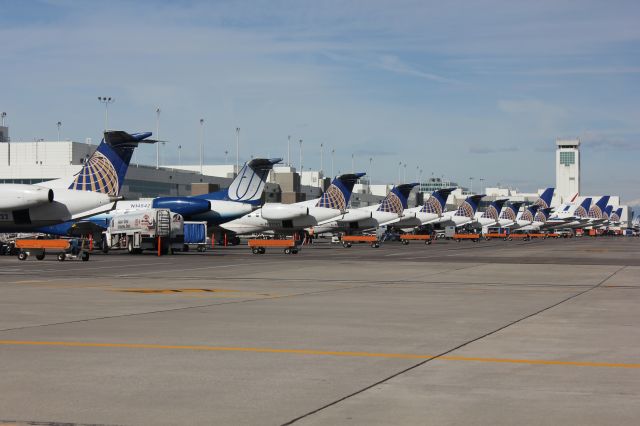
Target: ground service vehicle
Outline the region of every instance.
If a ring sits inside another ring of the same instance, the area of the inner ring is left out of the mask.
[[[57,253],[57,260],[62,261],[69,259],[79,259],[83,261],[89,261],[88,241],[85,239],[19,239],[15,241],[15,247],[20,250],[18,254],[18,259],[23,261],[27,259],[30,255],[34,256],[38,260],[43,260],[47,251]]]
[[[130,254],[139,253],[145,250],[155,250],[165,254],[169,252],[182,251],[184,244],[184,221],[182,216],[167,209],[157,209],[140,210],[114,216],[111,220],[107,229],[103,234],[102,250],[106,253],[111,249],[126,249]]]

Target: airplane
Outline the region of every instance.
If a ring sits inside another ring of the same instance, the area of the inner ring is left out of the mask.
[[[385,199],[378,205],[371,206],[355,209],[351,209],[343,215],[318,224],[318,225],[311,228],[315,235],[330,232],[337,232],[356,233],[386,225],[396,220],[403,215],[403,211],[407,208],[407,199],[411,190],[419,183],[411,183],[396,186],[390,190]]]
[[[61,224],[39,228],[38,231],[45,233],[64,236],[71,235],[85,235],[92,234],[98,243],[101,239],[101,234],[109,225],[111,218],[115,215],[153,208],[165,208],[183,216],[186,221],[205,221],[210,225],[217,225],[240,217],[256,209],[260,204],[267,177],[270,171],[281,159],[265,159],[259,158],[246,162],[229,187],[229,188],[206,194],[194,196],[170,197],[161,197],[136,200],[121,200],[117,202],[113,210],[86,218],[79,221],[68,221]]]
[[[402,217],[388,224],[396,228],[408,231],[415,227],[423,225],[427,223],[432,223],[443,216],[446,206],[446,202],[450,194],[456,188],[445,188],[433,191],[429,197],[422,206],[405,209]]]
[[[621,221],[621,218],[623,209],[622,208],[618,208],[616,211],[611,214],[609,219],[611,223],[615,225],[619,225]]]
[[[444,213],[441,218],[426,222],[429,223],[443,223],[445,226],[450,224],[457,227],[470,224],[474,221],[479,201],[486,195],[481,194],[479,195],[472,195],[466,198],[457,210]]]
[[[591,206],[589,210],[588,215],[589,220],[588,225],[599,225],[604,223],[608,221],[608,215],[605,219],[605,214],[607,206],[610,196],[606,195],[599,199],[596,203]]]
[[[71,178],[62,178],[31,185],[27,184],[0,184],[0,232],[33,232],[42,227],[80,219],[111,210],[119,198],[119,194],[134,150],[141,143],[156,143],[157,141],[149,139],[151,132],[130,134],[123,131],[105,131],[103,139],[95,151],[85,162],[81,170]]]
[[[535,207],[536,212],[533,218],[529,224],[517,228],[518,232],[538,231],[542,228],[548,219],[552,210],[551,208],[540,208],[536,204],[536,206],[529,206],[531,207]]]
[[[518,226],[517,221],[521,215],[519,212],[520,208],[524,203],[522,202],[513,202],[503,208],[498,221],[498,225],[503,228],[506,227]]]
[[[571,204],[566,204],[562,210],[557,212],[551,217],[547,221],[544,226],[544,228],[572,228],[584,226],[584,224],[589,222],[588,213],[593,198],[587,197],[579,205]]]
[[[474,221],[470,223],[470,226],[477,228],[486,228],[497,225],[499,222],[499,217],[504,204],[509,200],[505,199],[500,199],[492,201],[484,212],[476,212],[474,216]]]
[[[365,175],[365,173],[356,173],[354,174],[344,174],[335,178],[325,193],[319,198],[291,204],[273,203],[266,203],[261,208],[234,220],[221,224],[222,228],[233,232],[238,235],[266,232],[283,233],[291,234],[319,224],[345,214],[354,185],[359,178]]]

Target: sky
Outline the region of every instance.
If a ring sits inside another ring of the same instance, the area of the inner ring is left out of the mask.
[[[331,173],[330,150],[335,150],[334,173],[351,171],[353,154],[356,171],[368,171],[374,182],[393,182],[406,175],[409,181],[441,175],[468,186],[473,176],[476,191],[482,178],[484,186],[502,185],[530,191],[555,184],[555,138],[579,137],[582,142],[582,194],[620,194],[626,203],[640,206],[640,24],[640,1],[415,1],[411,0],[221,1],[0,1],[0,110],[6,112],[12,140],[57,139],[57,121],[62,121],[61,138],[98,141],[104,126],[104,106],[96,97],[109,95],[116,100],[109,107],[109,128],[136,131],[156,130],[156,108],[160,108],[160,139],[168,141],[162,148],[162,163],[177,164],[179,145],[183,165],[199,163],[200,119],[204,119],[204,163],[218,163],[235,160],[235,128],[240,127],[240,161],[256,156],[286,157],[288,135],[292,138],[291,161],[299,166],[299,139],[303,140],[303,168],[319,169],[321,143],[324,148],[324,171]],[[155,149],[146,145],[136,156],[141,163],[155,164]]]

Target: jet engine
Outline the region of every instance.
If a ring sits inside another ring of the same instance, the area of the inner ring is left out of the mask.
[[[41,204],[52,203],[54,199],[54,193],[52,189],[35,185],[21,184],[4,184],[0,186],[0,210],[9,210],[24,209],[36,206]]]
[[[184,217],[195,215],[207,212],[211,210],[211,204],[209,200],[199,198],[187,197],[160,197],[153,200],[152,205],[153,208],[167,208],[173,212],[181,215]]]
[[[309,208],[305,206],[292,204],[290,205],[275,203],[267,203],[262,208],[262,217],[267,220],[290,220],[296,218],[305,216],[309,214]]]

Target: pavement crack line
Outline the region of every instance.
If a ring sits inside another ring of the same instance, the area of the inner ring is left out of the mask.
[[[151,311],[139,312],[108,316],[96,317],[51,323],[22,326],[4,329],[0,329],[0,333],[5,332],[28,329],[87,322],[139,316],[161,313],[174,312],[186,310],[217,306],[238,304],[270,300],[281,299],[320,294],[332,292],[343,291],[366,287],[370,286],[370,284],[359,285],[346,287],[292,294],[248,299],[189,306],[185,306],[177,308],[155,310]]]
[[[627,268],[627,266],[623,266],[613,272],[596,284],[580,292],[576,293],[542,309],[510,322],[500,327],[475,338],[471,339],[441,353],[433,356],[401,370],[393,374],[355,391],[336,400],[326,404],[314,410],[310,411],[282,424],[282,426],[286,426],[291,425],[299,421],[365,392],[373,388],[420,367],[432,361],[445,356],[457,350],[495,334],[510,327],[554,308],[600,287],[619,272]]]

